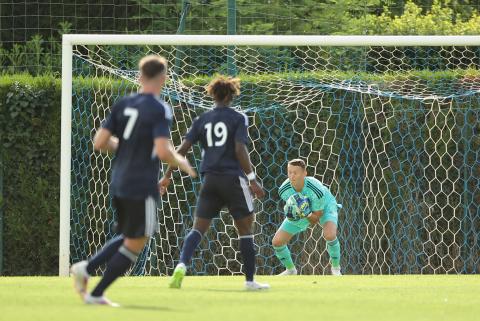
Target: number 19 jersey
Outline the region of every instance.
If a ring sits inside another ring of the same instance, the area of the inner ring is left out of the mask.
[[[202,149],[202,160],[200,168],[201,174],[211,173],[214,174],[232,174],[244,177],[244,174],[236,157],[235,150],[235,142],[239,142],[246,145],[249,141],[247,127],[248,129],[248,119],[246,115],[236,111],[229,107],[217,107],[205,113],[195,119],[185,138],[193,144],[199,142]]]

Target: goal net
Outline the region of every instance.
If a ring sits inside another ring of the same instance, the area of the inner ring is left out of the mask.
[[[271,246],[272,237],[284,218],[278,187],[287,178],[286,167],[289,158],[304,158],[308,164],[307,172],[329,186],[343,208],[339,212],[339,238],[342,248],[342,268],[346,274],[444,273],[480,273],[480,267],[480,164],[480,70],[480,37],[314,37],[272,36],[64,36],[63,70],[62,163],[60,274],[68,273],[68,265],[93,255],[115,232],[109,185],[112,157],[93,150],[92,137],[116,99],[138,90],[137,62],[146,54],[160,54],[169,60],[169,78],[161,97],[173,107],[172,140],[178,146],[195,117],[213,107],[203,88],[215,74],[234,74],[241,78],[241,94],[232,106],[249,117],[250,156],[267,194],[264,200],[255,202],[256,219],[254,227],[258,274],[274,274],[283,270]],[[170,275],[177,261],[183,240],[191,228],[200,181],[176,172],[167,195],[161,198],[157,212],[160,231],[149,243],[130,273],[134,275]],[[223,211],[203,239],[193,260],[191,273],[198,275],[229,275],[242,273],[239,242],[231,217]],[[290,246],[295,264],[301,274],[323,274],[328,272],[328,256],[320,225],[296,236]],[[196,146],[188,157],[198,168],[201,152]]]

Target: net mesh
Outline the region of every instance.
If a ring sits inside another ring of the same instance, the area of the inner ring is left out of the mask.
[[[138,89],[137,61],[144,55],[154,53],[165,56],[170,61],[170,78],[163,92],[163,97],[174,109],[172,138],[175,145],[179,144],[194,118],[212,106],[212,102],[203,89],[214,74],[236,71],[242,79],[241,95],[233,106],[249,116],[250,156],[267,193],[265,200],[255,202],[256,218],[254,229],[257,255],[257,274],[273,274],[283,270],[271,247],[271,239],[284,218],[277,189],[286,178],[286,165],[289,159],[301,157],[308,162],[308,172],[330,187],[343,209],[339,210],[339,237],[342,247],[342,269],[349,274],[440,273],[480,273],[479,163],[480,47],[297,47],[209,46],[75,46],[73,65],[72,161],[71,212],[71,261],[75,262],[94,254],[114,233],[114,214],[108,193],[111,156],[94,152],[91,139],[115,100]],[[160,233],[153,238],[132,270],[132,274],[163,275],[171,273],[179,257],[182,241],[192,226],[199,181],[175,172],[168,194],[161,199],[158,211]],[[192,262],[192,273],[198,275],[241,274],[239,242],[231,217],[223,211],[200,244]],[[294,237],[290,247],[294,261],[302,274],[329,274],[328,256],[320,225]],[[200,148],[196,145],[188,156],[198,168],[200,158]]]

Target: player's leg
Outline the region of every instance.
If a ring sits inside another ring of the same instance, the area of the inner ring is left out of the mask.
[[[255,217],[253,210],[253,199],[246,179],[242,177],[232,177],[233,183],[230,183],[230,189],[226,190],[223,196],[227,202],[229,211],[234,219],[234,221],[240,241],[240,250],[243,261],[243,267],[246,280],[245,287],[248,290],[263,290],[271,288],[268,284],[259,283],[254,280],[255,268],[255,251],[253,231],[253,224]],[[229,182],[225,182],[227,187]]]
[[[105,272],[101,280],[92,292],[85,296],[85,302],[89,304],[108,304],[113,305],[109,300],[104,297],[105,290],[119,277],[125,274],[135,261],[147,242],[154,233],[158,231],[158,225],[156,215],[157,206],[155,201],[151,196],[144,200],[116,199],[116,206],[118,218],[118,232],[125,236],[123,243],[108,261]]]
[[[179,262],[175,268],[169,283],[169,288],[181,288],[182,282],[186,272],[187,268],[190,263],[195,250],[198,246],[204,234],[208,229],[213,218],[218,216],[223,204],[216,192],[216,186],[217,184],[215,176],[206,174],[202,185],[197,202],[194,224],[192,229],[186,237],[183,244]]]
[[[254,277],[255,269],[255,257],[254,240],[253,236],[252,227],[254,219],[254,214],[250,214],[249,216],[234,220],[235,225],[240,239],[240,251],[242,256],[243,262],[244,273],[247,281],[253,281]]]
[[[240,241],[240,250],[242,257],[245,276],[247,281],[253,281],[255,270],[255,257],[254,240],[252,228],[254,220],[254,214],[252,213],[247,216],[241,217],[234,219],[234,223],[238,233]]]
[[[88,280],[90,275],[94,274],[95,270],[101,265],[105,263],[116,253],[118,249],[123,243],[124,239],[123,234],[108,241],[103,248],[87,261],[82,261],[72,265],[71,270],[72,274],[74,278],[75,287],[77,291],[81,296],[85,295],[87,288]]]
[[[287,244],[291,239],[297,232],[288,227],[289,220],[285,220],[275,234],[272,240],[272,245],[275,251],[275,254],[285,268],[285,271],[279,275],[295,275],[298,273],[293,262],[290,251]]]
[[[248,290],[261,290],[268,289],[271,287],[267,284],[261,283],[254,281],[255,267],[255,255],[254,240],[252,228],[254,219],[254,215],[253,213],[248,216],[236,219],[234,221],[240,240],[240,251],[242,256],[244,272],[246,280],[245,287]]]
[[[196,217],[194,220],[193,228],[186,237],[184,241],[180,256],[180,262],[187,266],[190,264],[193,254],[195,250],[198,246],[202,238],[205,233],[209,228],[211,223],[211,218]]]
[[[340,258],[341,250],[339,241],[337,237],[337,227],[338,217],[337,204],[332,202],[332,204],[326,207],[321,219],[320,223],[323,229],[323,236],[327,244],[327,251],[330,257],[331,269],[332,275],[341,275]]]
[[[190,264],[195,250],[198,246],[204,234],[208,229],[212,220],[210,219],[200,217],[196,217],[194,221],[193,228],[186,237],[183,244],[180,256],[180,260],[175,268],[169,283],[169,288],[181,288],[182,282],[187,270],[187,268]]]
[[[86,266],[86,270],[88,273],[90,275],[94,274],[95,270],[103,264],[105,264],[117,251],[124,242],[125,238],[122,234],[109,240],[101,250],[88,260],[88,265]]]
[[[298,273],[293,262],[290,251],[287,244],[293,236],[299,233],[304,231],[308,228],[310,224],[307,219],[302,219],[295,221],[290,220],[286,218],[282,223],[280,227],[277,231],[273,238],[272,243],[276,255],[284,266],[285,266],[286,270],[279,275],[295,275]]]
[[[138,238],[125,238],[124,243],[112,257],[108,262],[104,275],[91,294],[85,297],[85,302],[92,304],[111,304],[107,302],[103,303],[106,299],[103,294],[106,289],[119,277],[125,274],[131,266],[131,265],[135,263],[140,253],[143,249],[149,237],[142,237]]]
[[[87,290],[87,286],[90,275],[93,275],[96,269],[103,264],[104,264],[116,253],[118,249],[123,243],[124,239],[124,235],[119,235],[110,240],[105,244],[103,248],[87,261],[82,261],[72,265],[71,270],[74,280],[74,284],[75,288],[79,294],[83,297]],[[114,196],[113,201],[115,207],[117,207]]]

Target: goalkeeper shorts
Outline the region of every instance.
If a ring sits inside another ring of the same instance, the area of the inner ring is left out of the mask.
[[[310,223],[307,218],[305,218],[295,221],[289,220],[286,217],[279,228],[290,234],[294,235],[306,230],[310,225]],[[323,226],[328,221],[332,222],[338,226],[338,209],[340,206],[335,202],[330,202],[326,207],[320,220],[320,224]]]

